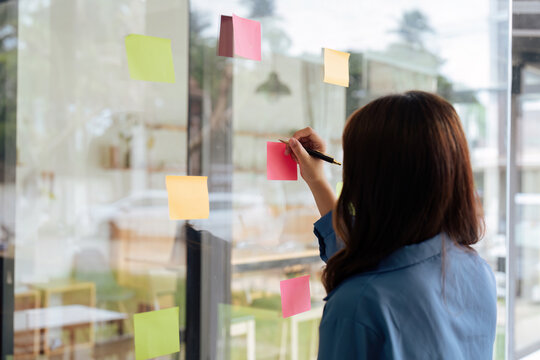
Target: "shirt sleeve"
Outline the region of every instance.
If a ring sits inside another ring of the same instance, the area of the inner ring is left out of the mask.
[[[364,325],[349,319],[342,318],[340,319],[335,319],[325,323],[321,323],[319,345],[318,360],[349,359],[365,360],[385,358],[383,355],[384,350],[382,338],[372,329]]]
[[[332,211],[331,211],[320,218],[314,225],[314,232],[318,239],[319,244],[320,256],[323,261],[326,262],[338,251],[343,247],[342,242],[337,239],[333,228],[332,221]]]

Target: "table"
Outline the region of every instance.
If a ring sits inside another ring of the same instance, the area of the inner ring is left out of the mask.
[[[106,322],[123,320],[127,318],[127,314],[102,309],[94,308],[82,305],[70,305],[66,306],[58,306],[54,307],[20,310],[14,312],[14,331],[26,331],[38,329],[48,328],[65,327],[75,325],[102,322]]]
[[[26,358],[30,357],[35,358],[39,357],[40,345],[40,332],[38,328],[33,330],[17,332],[14,337],[14,352],[15,358],[22,357]],[[15,288],[14,301],[14,311],[33,309],[39,308],[41,303],[40,298],[40,293],[38,290],[34,290],[22,287]]]
[[[95,283],[91,282],[81,282],[70,280],[63,280],[59,281],[53,281],[46,283],[37,283],[27,284],[31,288],[40,291],[42,303],[41,306],[45,308],[49,307],[53,294],[65,295],[70,293],[83,292],[87,292],[88,305],[91,307],[95,307],[96,299],[96,292]]]
[[[33,309],[14,311],[14,332],[37,330],[46,330],[52,328],[67,328],[70,334],[71,355],[71,359],[74,359],[75,334],[76,329],[81,326],[85,326],[100,322],[105,322],[118,321],[121,329],[123,322],[127,317],[127,314],[112,311],[95,308],[83,305],[69,305],[65,306],[61,306]],[[44,337],[43,350],[46,355],[51,354],[47,337]]]

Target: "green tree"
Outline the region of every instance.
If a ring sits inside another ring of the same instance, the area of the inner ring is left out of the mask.
[[[398,28],[394,30],[404,42],[413,46],[423,48],[424,36],[429,33],[435,33],[429,22],[428,17],[419,10],[415,9],[403,13],[398,25]]]
[[[275,0],[244,0],[243,3],[247,5],[250,9],[250,13],[248,16],[251,18],[256,18],[273,16],[275,11]]]
[[[13,5],[5,5],[0,8],[0,51],[0,82],[2,96],[0,98],[0,182],[11,181],[5,171],[15,165],[16,150],[16,124],[17,80],[17,19],[13,12]]]

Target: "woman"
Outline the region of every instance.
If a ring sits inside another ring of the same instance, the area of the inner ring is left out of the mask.
[[[337,203],[332,188],[324,177],[323,162],[308,155],[305,147],[325,152],[325,143],[310,127],[299,131],[289,140],[286,154],[291,153],[299,164],[302,176],[311,189],[322,218],[315,223],[315,233],[319,239],[321,258],[327,262],[322,280],[328,294],[320,328],[319,359],[491,359],[496,325],[496,290],[494,277],[490,268],[470,246],[479,241],[484,226],[475,193],[467,143],[459,118],[451,104],[438,96],[420,91],[411,91],[404,94],[385,96],[365,105],[350,116],[343,134],[343,188]]]

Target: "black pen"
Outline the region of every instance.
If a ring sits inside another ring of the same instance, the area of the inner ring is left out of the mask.
[[[333,158],[329,156],[318,151],[307,148],[304,147],[304,148],[308,154],[314,157],[333,164],[340,165],[341,167],[341,163],[338,162]],[[288,142],[281,139],[278,140],[284,144],[288,144]]]

